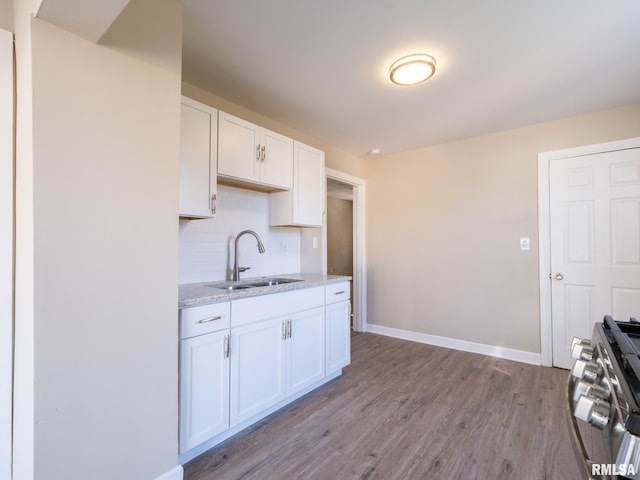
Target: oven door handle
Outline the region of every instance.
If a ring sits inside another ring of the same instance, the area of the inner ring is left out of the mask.
[[[572,438],[572,443],[575,453],[579,458],[580,468],[583,474],[583,478],[591,480],[603,480],[602,475],[591,475],[592,470],[591,469],[592,461],[590,460],[579,431],[578,421],[575,416],[573,410],[573,394],[575,386],[576,377],[570,374],[567,386],[567,412]]]

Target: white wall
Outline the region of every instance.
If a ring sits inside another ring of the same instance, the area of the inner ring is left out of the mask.
[[[250,266],[252,269],[240,274],[242,278],[300,272],[300,228],[269,227],[268,218],[269,205],[267,193],[218,185],[217,217],[212,219],[180,220],[179,235],[179,284],[230,279],[234,258],[234,238],[240,231],[248,229],[256,231],[260,236],[266,249],[265,253],[259,254],[254,236],[244,235],[239,242],[240,266]],[[286,253],[282,251],[285,244]]]
[[[541,152],[640,136],[640,104],[619,108],[407,152],[370,159],[367,172],[368,306],[370,324],[535,353],[540,353],[540,328],[537,238],[537,154]],[[531,238],[531,251],[520,251],[519,237]]]
[[[153,479],[177,469],[178,412],[177,289],[178,266],[177,217],[180,86],[180,43],[165,48],[166,61],[159,61],[157,51],[147,57],[133,37],[160,34],[179,39],[182,26],[181,4],[174,0],[133,0],[113,27],[117,34],[130,16],[145,16],[147,25],[160,24],[162,28],[128,31],[127,43],[137,54],[90,43],[32,16],[28,8],[16,8],[17,19],[19,107],[17,170],[17,235],[18,239],[16,293],[16,443],[18,447],[15,478]]]
[[[15,242],[14,379],[13,392],[14,396],[13,415],[13,478],[29,480],[34,477],[34,437],[35,433],[34,406],[35,369],[34,364],[34,294],[34,184],[33,179],[34,159],[33,155],[32,56],[31,27],[32,17],[37,10],[41,0],[16,1],[14,5],[14,22],[16,67],[16,122],[15,223]]]
[[[0,0],[0,28],[9,31],[13,32],[13,0]]]
[[[0,479],[11,479],[12,435],[12,401],[13,339],[13,238],[14,233],[13,198],[14,193],[13,110],[13,34],[0,28],[0,266],[0,338]]]

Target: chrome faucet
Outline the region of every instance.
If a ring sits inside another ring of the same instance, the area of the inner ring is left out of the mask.
[[[235,237],[234,262],[233,281],[237,281],[240,280],[240,272],[243,272],[249,269],[251,267],[239,267],[238,258],[238,243],[240,238],[245,234],[250,234],[254,236],[257,241],[257,245],[259,253],[265,253],[265,248],[259,236],[255,231],[251,230],[243,230]]]

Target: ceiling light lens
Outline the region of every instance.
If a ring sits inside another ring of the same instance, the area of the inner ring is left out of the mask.
[[[390,78],[393,83],[400,85],[415,85],[423,82],[429,79],[435,72],[435,60],[432,56],[424,54],[413,54],[401,58],[395,61],[391,66],[389,70]]]

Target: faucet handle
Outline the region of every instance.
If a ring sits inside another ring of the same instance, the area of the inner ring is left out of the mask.
[[[252,267],[248,266],[250,267],[239,267],[238,270],[240,272],[244,272],[250,269]]]

